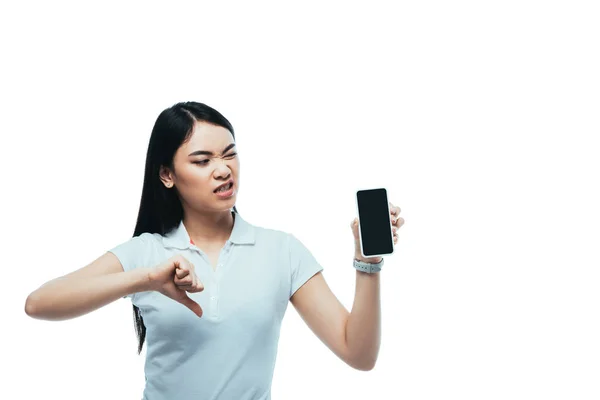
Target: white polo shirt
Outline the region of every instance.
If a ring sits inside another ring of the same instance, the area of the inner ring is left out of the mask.
[[[290,297],[310,278],[323,269],[308,249],[291,233],[255,226],[247,222],[238,214],[232,212],[235,218],[232,233],[220,254],[216,271],[212,267],[205,253],[191,242],[183,222],[175,230],[164,236],[157,233],[143,233],[109,250],[118,257],[125,271],[142,266],[154,266],[177,254],[181,254],[193,264],[197,275],[204,285],[204,291],[197,293],[185,293],[202,307],[204,315],[200,318],[184,305],[156,291],[139,292],[126,296],[139,308],[146,327],[146,336],[145,387],[142,400],[269,400],[281,325]]]

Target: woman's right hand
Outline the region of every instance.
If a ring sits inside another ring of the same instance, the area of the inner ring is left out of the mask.
[[[205,287],[196,275],[193,264],[184,257],[178,254],[168,259],[164,262],[154,267],[149,271],[148,275],[150,282],[150,290],[157,291],[174,300],[186,306],[197,315],[201,317],[203,313],[202,309],[199,304],[194,301],[187,296],[186,291],[192,293],[203,291]]]

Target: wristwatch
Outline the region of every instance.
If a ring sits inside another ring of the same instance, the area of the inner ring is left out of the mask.
[[[354,267],[355,268],[360,271],[368,273],[375,273],[381,271],[382,267],[384,263],[384,258],[382,257],[381,261],[377,263],[369,263],[361,261],[360,261],[355,258],[353,263]]]

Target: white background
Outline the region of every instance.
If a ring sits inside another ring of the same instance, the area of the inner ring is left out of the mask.
[[[60,322],[35,320],[24,313],[26,296],[47,281],[82,267],[132,235],[139,206],[147,141],[158,113],[178,101],[202,101],[223,113],[234,125],[241,165],[238,210],[251,224],[294,232],[324,267],[325,280],[349,311],[352,307],[355,285],[351,223],[355,215],[355,189],[384,186],[405,219],[394,255],[386,257],[382,280],[383,337],[376,369],[365,373],[348,367],[320,342],[290,305],[284,320],[272,389],[273,399],[599,399],[600,392],[599,151],[600,72],[598,9],[594,1],[516,1],[322,2],[274,3],[172,2],[159,3],[22,2],[0,6],[1,59],[2,265],[2,398],[141,399],[144,384],[143,365],[146,347],[138,357],[131,302],[123,298],[82,317]]]

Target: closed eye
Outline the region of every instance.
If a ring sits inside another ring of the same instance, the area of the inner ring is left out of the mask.
[[[193,162],[193,164],[205,165],[211,160],[207,159],[206,160],[196,161]],[[236,153],[231,153],[225,156],[226,157],[232,157],[238,154]]]

